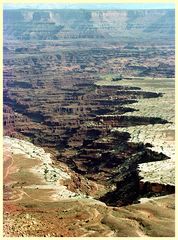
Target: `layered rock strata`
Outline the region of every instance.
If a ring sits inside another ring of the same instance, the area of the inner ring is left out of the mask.
[[[174,77],[174,47],[173,42],[174,36],[173,11],[136,11],[132,12],[126,11],[91,12],[85,11],[72,11],[70,15],[68,11],[46,11],[21,10],[17,11],[4,11],[4,18],[4,123],[4,135],[27,139],[38,145],[52,150],[59,161],[67,164],[71,169],[87,178],[102,184],[110,192],[105,195],[100,194],[101,199],[109,204],[123,205],[134,201],[140,196],[140,178],[138,174],[138,164],[153,161],[158,161],[169,158],[166,153],[158,153],[150,149],[151,144],[136,143],[132,142],[127,132],[122,131],[125,128],[152,125],[157,126],[171,123],[168,119],[157,116],[149,116],[141,115],[133,106],[144,99],[159,99],[164,97],[163,93],[146,90],[132,86],[115,86],[114,81],[108,86],[95,84],[103,79],[110,81],[118,75],[122,75],[123,80],[132,81],[136,77],[144,78],[149,76],[153,78],[162,77]],[[138,39],[129,41],[126,35],[122,40],[117,37],[127,29],[126,34],[137,33],[138,38],[142,35],[138,44]],[[165,19],[165,32],[159,26],[159,38],[155,36],[158,32],[156,26],[160,19]],[[123,133],[115,134],[111,130],[119,127]],[[105,29],[102,25],[106,20],[106,16],[110,19]],[[164,46],[159,39],[167,39]],[[151,16],[152,21],[149,27],[147,21]],[[130,19],[134,20],[131,25],[127,24]],[[143,22],[143,29],[139,23],[141,18]],[[96,26],[97,19],[100,18],[100,24]],[[84,19],[83,26],[79,20]],[[153,45],[154,38],[158,39]],[[16,20],[12,21],[14,15]],[[70,188],[69,183],[65,183]],[[118,17],[117,21],[113,20]]]

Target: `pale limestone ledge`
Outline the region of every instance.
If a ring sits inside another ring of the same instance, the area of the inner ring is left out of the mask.
[[[131,136],[130,142],[137,142],[150,143],[154,146],[150,149],[159,153],[161,152],[171,159],[158,162],[139,164],[140,174],[144,179],[142,180],[147,181],[175,185],[175,141],[174,137],[175,125],[175,79],[161,79],[157,78],[155,79],[151,78],[139,79],[136,78],[131,81],[126,80],[115,82],[111,81],[101,81],[96,84],[101,85],[115,85],[137,87],[141,87],[142,90],[160,93],[164,93],[162,97],[154,98],[147,98],[139,99],[138,102],[131,104],[126,105],[137,110],[137,112],[127,112],[122,115],[129,116],[159,117],[168,121],[169,123],[165,124],[145,125],[131,127],[119,128],[113,129],[123,132],[129,132]]]
[[[35,159],[40,160],[41,163],[29,169],[29,171],[36,175],[42,180],[43,184],[37,185],[39,184],[28,186],[23,186],[23,188],[31,188],[50,189],[55,191],[56,192],[50,196],[54,199],[58,200],[71,197],[74,198],[81,198],[86,197],[82,194],[77,194],[68,190],[67,188],[60,183],[60,180],[70,179],[71,178],[68,173],[67,173],[60,169],[55,167],[52,163],[51,155],[50,153],[46,153],[43,148],[35,146],[35,145],[29,142],[22,140],[5,136],[3,139],[4,149],[5,147],[5,152],[7,151],[9,156],[9,153],[15,155],[22,155],[27,159]]]
[[[36,168],[37,167],[32,168],[35,172],[35,168],[37,170],[41,169],[43,172],[47,167],[49,172],[55,172],[57,175],[57,179],[70,179],[70,177],[68,174],[61,170],[52,166],[51,167],[52,162],[51,155],[50,153],[46,153],[43,148],[35,146],[35,145],[29,142],[22,140],[5,136],[3,140],[3,142],[9,149],[9,151],[15,155],[20,154],[24,155],[26,158],[30,158],[37,159],[41,161],[41,165]]]
[[[143,181],[145,182],[148,181],[154,183],[159,183],[167,185],[167,184],[171,185],[175,185],[175,162],[171,160],[173,159],[167,159],[169,160],[164,160],[155,162],[143,163],[141,165],[140,163],[138,168],[140,172],[140,176],[143,177]]]
[[[140,176],[143,177],[143,181],[146,182],[146,181],[159,183],[166,184],[175,185],[175,145],[174,136],[167,136],[166,133],[167,130],[170,130],[174,132],[174,128],[172,125],[168,124],[163,125],[159,124],[155,124],[157,125],[147,125],[122,128],[116,128],[112,129],[115,131],[115,130],[123,132],[128,132],[132,135],[130,141],[132,142],[139,143],[137,142],[149,143],[153,145],[152,150],[161,153],[161,152],[170,158],[170,159],[159,161],[140,164],[139,165],[138,169],[139,169]]]

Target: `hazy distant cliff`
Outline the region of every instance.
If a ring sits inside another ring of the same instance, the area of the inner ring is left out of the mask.
[[[174,41],[174,32],[175,26],[174,22],[175,14],[174,10],[107,10],[103,11],[99,10],[95,11],[91,10],[27,10],[4,10],[4,35],[5,39],[42,40],[46,40],[50,39],[54,40],[68,38],[76,39],[77,38],[99,38],[119,40],[124,42],[141,41],[161,42],[165,41],[170,43]]]

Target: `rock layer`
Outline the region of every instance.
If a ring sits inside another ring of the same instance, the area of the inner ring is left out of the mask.
[[[148,42],[148,40],[152,42],[159,41],[157,42],[167,41],[170,36],[173,42],[174,39],[174,10],[124,10],[114,11],[105,10],[107,11],[85,10],[61,10],[4,10],[4,22],[6,23],[4,31],[6,38],[14,39],[20,39],[29,40],[33,39],[42,40],[56,40],[69,38],[76,39],[84,38],[99,39],[108,39],[113,38],[123,42],[137,42],[143,41]],[[23,49],[19,49],[19,51],[23,51]]]
[[[101,201],[112,206],[121,206],[131,204],[146,196],[162,195],[174,193],[174,186],[164,186],[157,182],[142,185],[142,179],[139,174],[138,165],[166,160],[170,157],[164,152],[156,151],[150,143],[134,141],[132,135],[125,129],[151,126],[154,127],[171,125],[172,118],[165,118],[156,114],[147,115],[134,107],[145,101],[155,101],[159,99],[164,99],[164,92],[153,89],[143,89],[134,85],[135,80],[146,82],[150,76],[154,85],[157,78],[164,78],[167,83],[174,74],[174,11],[170,10],[144,11],[94,11],[74,10],[70,11],[36,10],[10,10],[4,12],[4,120],[4,135],[20,138],[30,141],[34,144],[43,147],[53,154],[54,164],[63,164],[71,175],[71,179],[62,179],[62,185],[67,187],[69,191],[91,196],[98,199],[97,203],[102,205],[101,212],[90,207],[85,211],[73,218],[69,210],[69,215],[60,216],[60,224],[62,230],[67,229],[64,236],[109,236],[141,236],[145,235],[154,236],[173,236],[173,230],[166,232],[162,229],[156,233],[153,224],[150,231],[150,223],[148,219],[140,223],[140,219],[127,219],[124,225],[113,212],[108,212],[110,208],[105,206]],[[33,196],[42,189],[28,189],[23,185],[15,185],[13,198],[18,192],[20,187],[25,188],[18,194],[20,201],[20,209],[28,211],[30,192]],[[30,217],[33,223],[22,231],[17,219],[18,231],[14,233],[19,237],[23,234],[32,236],[37,229],[37,236],[48,235],[42,226],[41,213],[38,220],[39,228],[33,228],[35,216]],[[12,189],[6,184],[4,197],[6,201],[13,201],[9,193]],[[11,222],[8,222],[8,210],[12,207],[5,202],[7,225],[11,226]],[[58,195],[58,203],[53,202],[49,209],[58,204],[57,210],[60,205],[65,206]],[[72,227],[70,219],[78,219],[79,223]],[[130,233],[126,233],[124,229],[129,221]],[[7,236],[12,235],[12,227],[5,232]],[[29,207],[39,212],[40,205]],[[28,191],[23,200],[21,198],[22,191]],[[43,212],[49,202],[44,199]],[[123,84],[127,81],[131,81],[130,87]],[[62,232],[58,231],[53,234],[58,237]],[[46,172],[44,176],[48,177],[48,170],[42,168]],[[58,176],[52,169],[54,179]],[[78,201],[72,211],[76,212]],[[85,218],[91,210],[90,219]],[[79,201],[80,207],[87,206]],[[10,215],[9,221],[13,220],[14,216]],[[23,165],[17,157],[16,162]],[[93,219],[97,219],[97,224],[93,223]],[[148,103],[143,108],[149,109]],[[25,222],[24,217],[19,222]],[[166,107],[170,112],[170,105]],[[6,164],[11,164],[9,159]],[[50,227],[54,229],[52,222]],[[87,221],[91,222],[88,227]],[[138,227],[133,229],[133,225]],[[110,84],[101,84],[106,82]]]

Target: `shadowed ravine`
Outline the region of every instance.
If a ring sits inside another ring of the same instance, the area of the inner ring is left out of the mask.
[[[175,190],[174,175],[175,154],[174,83],[174,12],[167,10],[106,11],[63,10],[4,10],[4,58],[3,79],[4,171],[4,236],[62,236],[66,237],[91,236],[132,236],[174,236],[174,196]],[[159,23],[165,19],[164,32]]]

